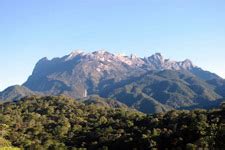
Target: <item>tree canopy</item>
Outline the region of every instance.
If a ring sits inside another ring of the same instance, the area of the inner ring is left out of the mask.
[[[173,110],[167,113],[163,113],[147,115],[125,107],[117,108],[106,107],[103,105],[87,104],[68,98],[62,96],[54,97],[50,96],[44,97],[34,97],[25,98],[17,102],[7,102],[0,105],[0,146],[4,146],[2,143],[25,149],[100,149],[138,149],[142,150],[149,149],[170,149],[175,148],[186,149],[207,148],[211,149],[216,148],[225,148],[225,109],[204,110],[182,111]]]

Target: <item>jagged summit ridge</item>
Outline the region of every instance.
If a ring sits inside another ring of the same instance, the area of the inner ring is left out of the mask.
[[[70,54],[66,56],[65,60],[68,61],[72,59],[78,55],[86,54],[83,52],[85,51],[80,50],[76,50],[70,53]]]
[[[161,53],[156,53],[148,57],[143,58],[139,57],[136,55],[132,54],[129,56],[124,55],[120,54],[116,55],[111,53],[104,50],[100,50],[88,53],[84,53],[86,52],[79,50],[77,50],[70,53],[70,54],[65,57],[63,57],[61,58],[65,60],[63,61],[70,61],[77,58],[79,55],[80,59],[101,61],[102,62],[114,62],[121,63],[125,64],[129,66],[140,66],[138,67],[144,66],[142,65],[148,66],[149,69],[161,69],[159,70],[167,69],[180,70],[185,69],[192,69],[195,65],[188,59],[187,59],[183,61],[172,61],[163,57]]]

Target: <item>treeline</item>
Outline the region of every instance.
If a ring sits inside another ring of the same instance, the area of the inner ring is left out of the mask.
[[[146,115],[127,108],[112,108],[90,104],[85,104],[72,99],[60,96],[61,97],[35,97],[25,98],[17,102],[8,102],[0,105],[0,146],[12,146],[27,149],[48,149],[52,150],[57,149],[98,149],[108,149],[112,150],[127,149],[138,149],[142,150],[153,149],[195,149],[199,148],[214,149],[221,149],[225,147],[225,108],[211,110],[177,111],[173,111],[163,114]]]

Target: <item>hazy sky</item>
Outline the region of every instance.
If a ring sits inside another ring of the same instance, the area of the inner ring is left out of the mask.
[[[189,58],[197,65],[225,77],[225,0],[0,0],[0,64],[1,68],[0,77],[0,91],[8,86],[16,84],[22,84],[32,72],[36,62],[41,58],[46,56],[49,58],[61,56],[65,55],[76,49],[82,49],[89,51],[104,49],[114,53],[136,54],[140,56],[148,56],[156,52],[160,52],[167,58],[178,60]]]

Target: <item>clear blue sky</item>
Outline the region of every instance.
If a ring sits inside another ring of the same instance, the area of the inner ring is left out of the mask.
[[[225,0],[0,0],[0,64],[1,68],[0,77],[0,91],[10,85],[19,84],[23,83],[32,72],[35,64],[39,59],[46,56],[49,58],[65,55],[76,49],[84,49],[87,51],[92,51],[100,49],[106,49],[114,53],[134,53],[140,56],[147,56],[156,52],[160,52],[167,57],[171,59],[180,60],[187,58],[191,59],[197,65],[225,77]]]

